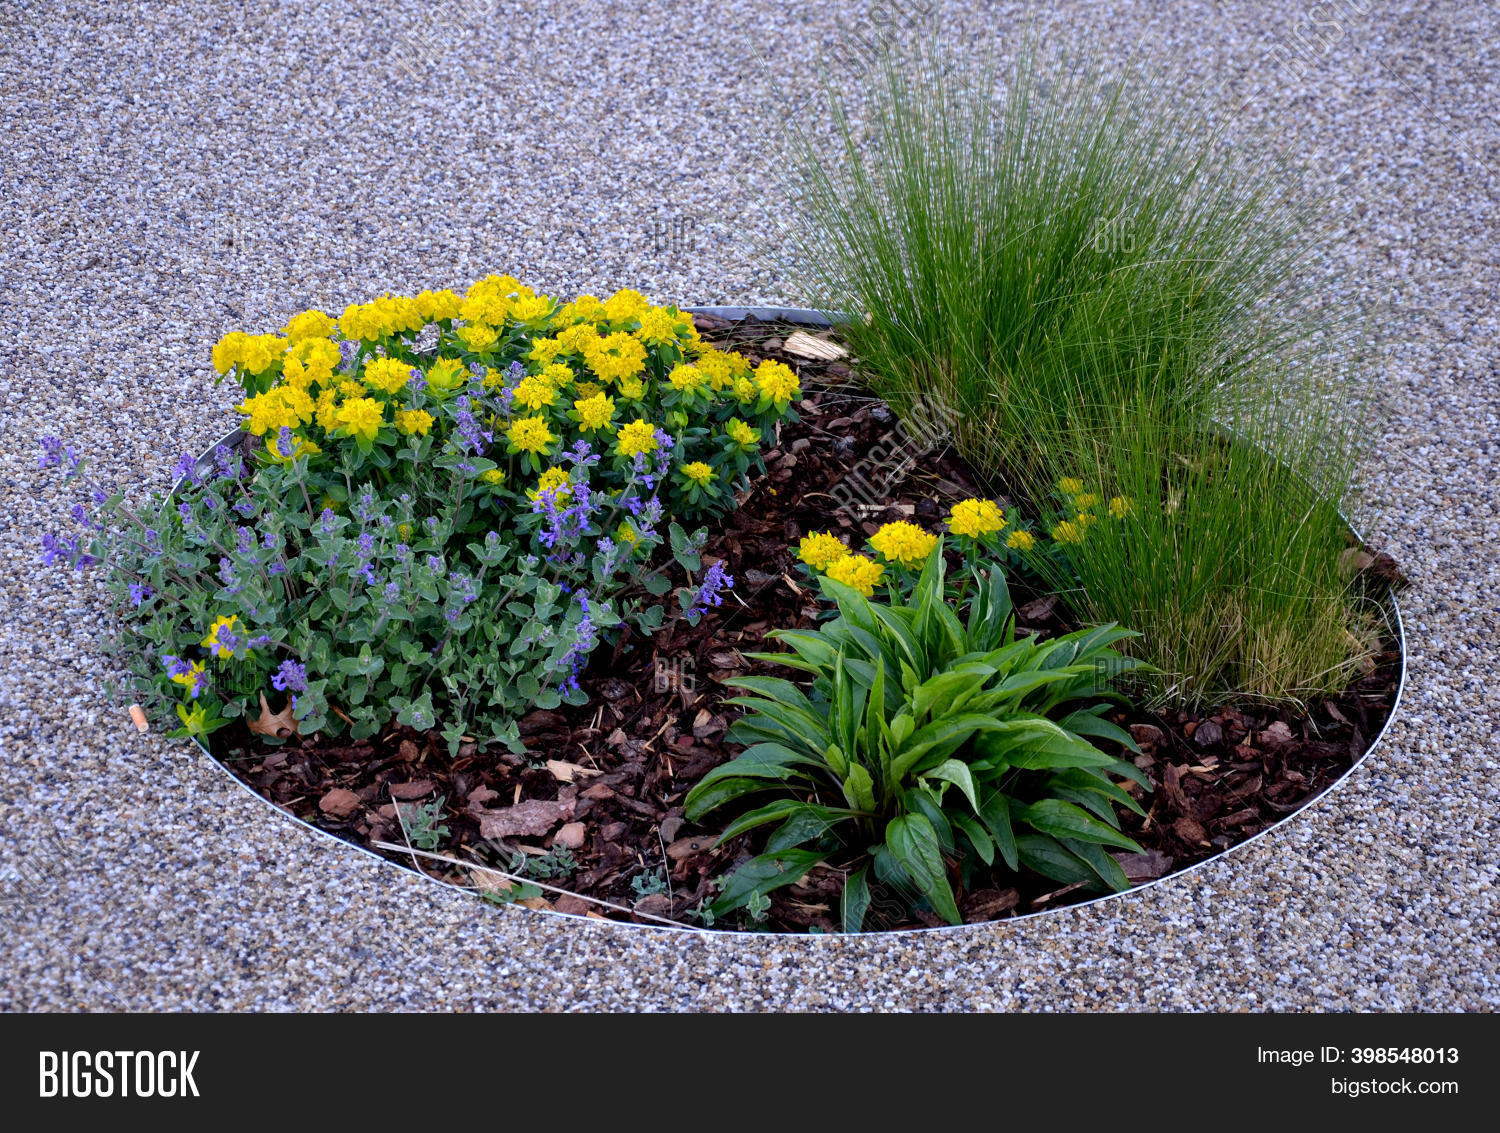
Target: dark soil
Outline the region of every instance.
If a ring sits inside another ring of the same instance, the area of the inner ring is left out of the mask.
[[[522,903],[581,915],[701,924],[691,913],[710,893],[711,883],[757,850],[769,827],[716,847],[716,831],[685,823],[682,799],[698,778],[740,750],[724,738],[737,710],[724,704],[723,677],[777,669],[745,660],[741,652],[765,649],[769,629],[813,625],[819,609],[792,557],[797,542],[808,530],[841,529],[855,545],[884,522],[905,518],[931,527],[952,499],[981,493],[954,452],[927,453],[873,505],[844,506],[831,492],[870,450],[901,436],[887,407],[857,389],[847,365],[818,363],[784,352],[784,336],[797,328],[698,316],[704,335],[751,358],[776,357],[800,370],[807,399],[766,456],[769,473],[707,542],[705,562],[722,559],[737,581],[732,596],[693,627],[677,620],[649,638],[627,633],[613,648],[601,647],[581,682],[591,699],[585,708],[533,712],[521,721],[526,757],[464,744],[452,759],[443,740],[398,726],[376,740],[348,744],[318,736],[269,747],[239,724],[214,736],[216,753],[236,776],[275,805],[331,834],[363,846],[406,844],[397,805],[410,832],[419,807],[442,799],[440,823],[450,831],[433,852],[464,866],[376,848],[394,861],[507,901],[525,893],[485,866],[513,873],[524,855],[533,877],[555,888]],[[1311,801],[1346,772],[1384,725],[1396,696],[1401,664],[1395,641],[1386,641],[1373,667],[1342,694],[1300,713],[1284,707],[1221,708],[1207,713],[1120,711],[1110,717],[1130,730],[1145,753],[1135,760],[1153,782],[1146,818],[1124,812],[1122,828],[1147,850],[1120,858],[1131,880],[1140,883],[1174,872],[1246,840]],[[999,875],[958,897],[966,921],[992,920],[1072,903],[1097,895],[1027,873]],[[777,891],[761,928],[836,931],[841,875],[821,866],[796,885]],[[1054,634],[1077,628],[1057,598],[1027,590],[1024,579],[1012,579],[1021,631]],[[876,905],[867,928],[922,927],[939,921]],[[1387,556],[1360,555],[1359,562],[1376,593],[1399,576]]]

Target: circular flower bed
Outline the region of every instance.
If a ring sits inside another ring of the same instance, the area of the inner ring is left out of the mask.
[[[1131,630],[1080,625],[1045,583],[1094,523],[1129,523],[1137,503],[1103,485],[1065,477],[1045,511],[989,497],[945,445],[941,406],[893,415],[859,390],[836,342],[782,325],[652,307],[635,291],[559,304],[506,277],[489,277],[463,295],[437,291],[293,317],[279,335],[228,335],[214,350],[215,367],[244,386],[243,428],[202,458],[183,457],[174,494],[158,514],[136,515],[96,488],[91,543],[49,536],[47,558],[105,564],[132,635],[117,640],[140,704],[213,752],[251,789],[321,829],[503,903],[691,926],[831,931],[951,924],[1035,911],[1149,881],[1254,836],[1337,781],[1383,727],[1399,689],[1400,655],[1388,633],[1346,692],[1315,706],[1151,712],[1132,704]],[[1374,598],[1390,579],[1390,563],[1356,550]],[[42,458],[87,482],[84,463],[52,442]]]

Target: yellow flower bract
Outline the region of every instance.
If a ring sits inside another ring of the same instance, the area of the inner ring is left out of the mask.
[[[601,391],[590,397],[579,399],[574,402],[574,408],[578,414],[580,431],[586,433],[608,428],[611,422],[615,407],[614,401]]]
[[[937,536],[929,534],[913,524],[903,521],[883,525],[870,539],[870,545],[888,561],[897,562],[905,566],[916,566],[924,562],[938,542]]]
[[[949,529],[953,534],[976,539],[1000,531],[1007,523],[1000,509],[993,501],[980,499],[967,499],[958,502],[951,509],[948,517]]]
[[[862,555],[848,554],[829,565],[826,573],[829,577],[858,591],[867,598],[873,596],[874,588],[882,579],[885,567]]]
[[[422,409],[399,410],[395,414],[395,422],[398,429],[402,434],[422,436],[426,435],[434,422],[433,416]]]
[[[832,563],[848,555],[849,550],[846,544],[837,536],[830,532],[824,532],[805,534],[799,544],[797,554],[800,560],[816,570],[827,570]]]
[[[540,453],[556,440],[544,417],[524,417],[514,421],[507,431],[507,438],[515,449],[523,452]]]
[[[759,392],[778,405],[783,405],[800,396],[800,382],[794,372],[784,364],[767,358],[755,370],[755,385]]]
[[[340,404],[337,413],[337,422],[348,436],[367,441],[373,441],[384,419],[384,406],[381,402],[365,397],[357,397]]]
[[[1027,531],[1018,529],[1011,532],[1006,541],[1006,546],[1011,549],[1025,552],[1034,549],[1036,542],[1035,537]]]
[[[622,456],[630,457],[642,453],[654,451],[657,446],[655,426],[644,419],[638,419],[627,424],[620,429],[618,439],[618,450]]]

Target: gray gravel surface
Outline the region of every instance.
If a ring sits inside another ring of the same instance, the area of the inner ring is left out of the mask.
[[[229,390],[213,388],[207,349],[227,329],[274,329],[291,312],[510,271],[549,292],[633,286],[682,303],[798,300],[754,261],[782,215],[763,146],[812,88],[812,56],[871,35],[922,5],[495,3],[6,2],[0,10],[0,329],[10,361],[0,370],[0,553],[4,562],[0,643],[0,1007],[11,1009],[1493,1009],[1497,1004],[1497,600],[1496,194],[1500,186],[1497,14],[1486,0],[1047,4],[1046,33],[1055,43],[1093,30],[1121,47],[1138,41],[1182,70],[1184,90],[1212,85],[1358,203],[1356,236],[1329,254],[1355,271],[1354,294],[1391,298],[1393,343],[1379,363],[1397,414],[1372,454],[1369,533],[1409,570],[1410,678],[1405,709],[1386,742],[1342,788],[1274,834],[1208,867],[1134,895],[1021,923],[884,939],[702,937],[493,909],[319,839],[247,795],[193,748],[134,731],[103,695],[109,668],[93,645],[109,614],[95,580],[40,571],[37,541],[72,501],[34,467],[39,435],[61,432],[134,498],[166,486],[176,453],[205,444],[228,423]],[[942,5],[937,17],[956,40],[1013,28],[1027,5]]]

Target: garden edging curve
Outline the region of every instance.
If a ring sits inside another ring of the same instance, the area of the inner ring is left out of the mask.
[[[1401,656],[1395,696],[1386,720],[1362,753],[1342,775],[1292,813],[1246,839],[1183,868],[1115,893],[1104,894],[1089,900],[980,923],[835,934],[844,937],[886,937],[911,934],[931,934],[990,929],[1129,897],[1170,880],[1175,880],[1229,856],[1297,819],[1350,779],[1380,745],[1399,714],[1407,679],[1407,651],[1404,623],[1394,589],[1384,595],[1390,626]],[[215,767],[254,800],[320,837],[393,868],[416,873],[427,881],[451,891],[472,892],[418,870],[406,870],[398,862],[322,829],[273,804],[233,774],[210,750],[199,736],[191,740]],[[681,310],[737,321],[747,316],[760,320],[827,328],[835,322],[826,312],[800,308],[733,306],[699,306]],[[647,928],[695,934],[743,938],[746,932],[684,925],[674,929],[658,924],[644,924],[610,920],[609,924],[636,929]],[[244,430],[236,427],[205,448],[198,458],[198,468],[205,471],[213,466],[213,450],[222,445],[235,445],[245,436]],[[572,914],[544,909],[527,909],[528,913],[571,920],[581,919]],[[751,935],[804,939],[818,934],[763,932]],[[164,508],[172,503],[183,482],[179,477],[168,494]],[[1360,533],[1343,517],[1351,533],[1363,543]]]

